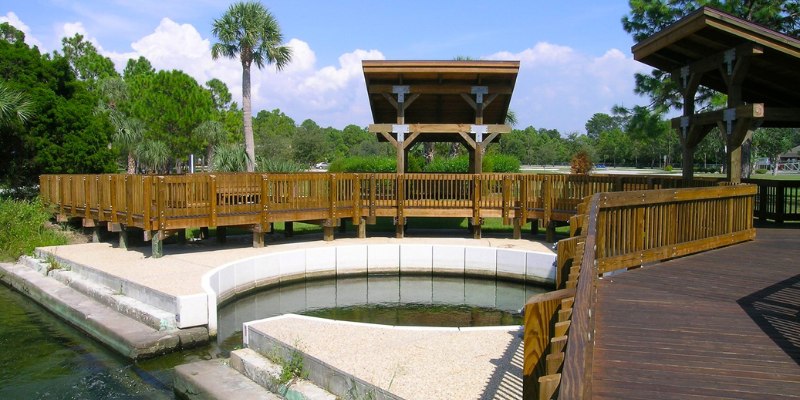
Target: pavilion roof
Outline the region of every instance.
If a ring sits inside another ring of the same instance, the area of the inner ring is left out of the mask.
[[[746,76],[742,84],[742,99],[748,103],[763,103],[768,106],[791,107],[800,107],[800,39],[783,34],[712,8],[703,7],[688,15],[666,28],[636,44],[632,49],[635,59],[660,70],[680,76],[680,68],[696,63],[707,62],[711,56],[725,57],[725,51],[732,49],[753,54]],[[727,89],[722,73],[704,73],[700,85],[725,93]]]
[[[410,124],[475,124],[475,110],[463,96],[470,95],[473,86],[486,86],[489,94],[483,98],[495,97],[483,110],[484,124],[504,124],[519,68],[519,61],[366,61],[362,63],[373,119],[376,124],[396,123],[397,111],[385,95],[394,96],[392,91],[394,86],[408,85],[410,94],[420,94],[405,110],[405,123]]]

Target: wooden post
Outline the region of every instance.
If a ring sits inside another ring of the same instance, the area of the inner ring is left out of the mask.
[[[543,224],[548,227],[552,216],[552,198],[553,183],[549,177],[545,177],[542,182],[543,188]]]
[[[481,175],[476,173],[473,177],[473,210],[472,227],[473,239],[481,239],[482,234],[480,201],[482,197],[481,192]]]
[[[293,237],[293,221],[287,221],[285,222],[284,223],[284,234],[286,238],[287,238]]]
[[[165,232],[162,230],[157,230],[152,234],[151,243],[151,256],[154,258],[159,258],[163,256],[163,240],[165,236]]]
[[[555,221],[550,220],[547,224],[546,229],[546,241],[549,242],[553,243],[556,241],[555,238],[556,231],[555,230],[556,226]]]
[[[208,196],[210,205],[210,217],[208,225],[210,227],[216,227],[217,209],[217,189],[216,176],[210,174],[209,179],[210,179],[208,187],[209,187],[209,192]]]
[[[119,231],[119,238],[118,247],[122,249],[127,249],[129,246],[129,241],[128,232],[125,226],[122,226],[120,230]]]
[[[330,241],[334,240],[334,227],[332,226],[323,226],[324,241]]]
[[[216,234],[217,242],[221,244],[222,244],[226,243],[227,239],[227,227],[223,226],[218,226],[216,229]]]
[[[396,177],[396,198],[396,217],[395,221],[396,229],[396,238],[401,239],[404,237],[405,216],[404,215],[405,191],[405,180],[402,174],[398,174]]]
[[[365,239],[366,237],[366,222],[364,218],[360,218],[360,219],[359,223],[357,227],[358,231],[358,238],[361,239]]]
[[[514,218],[513,221],[513,238],[516,239],[521,239],[521,229],[524,222],[519,218]]]
[[[541,221],[537,218],[535,219],[531,219],[531,224],[530,233],[535,236],[538,235],[539,227],[539,221]]]

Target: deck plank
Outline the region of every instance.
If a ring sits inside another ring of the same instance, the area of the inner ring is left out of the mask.
[[[754,241],[664,262],[601,279],[598,288],[593,377],[593,397],[600,399],[698,399],[721,398],[752,399],[774,398],[800,399],[800,229],[759,228]]]

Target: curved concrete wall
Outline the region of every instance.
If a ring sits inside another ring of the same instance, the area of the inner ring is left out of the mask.
[[[365,244],[355,245],[311,247],[261,255],[229,263],[214,269],[203,276],[202,286],[208,295],[208,326],[210,334],[217,335],[217,307],[220,303],[257,288],[310,278],[371,274],[422,274],[480,276],[491,278],[511,279],[539,284],[553,284],[555,279],[555,254],[551,253],[479,246],[410,244]]]

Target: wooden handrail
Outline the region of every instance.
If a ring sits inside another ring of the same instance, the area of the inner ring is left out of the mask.
[[[201,173],[188,175],[169,175],[160,177],[149,175],[41,175],[40,190],[42,201],[51,205],[61,218],[79,217],[92,222],[108,222],[148,230],[172,230],[199,227],[250,225],[263,231],[269,222],[324,221],[329,225],[336,225],[345,218],[359,224],[362,218],[372,224],[378,216],[397,218],[398,226],[402,226],[407,217],[468,217],[473,224],[480,224],[483,218],[501,218],[505,225],[513,224],[518,238],[520,226],[532,219],[546,221],[568,221],[584,197],[602,190],[679,186],[678,177],[544,175],[528,174],[350,174],[305,173],[289,174],[227,173]],[[716,180],[699,179],[694,184],[707,186],[716,184]]]
[[[547,375],[526,378],[526,382],[538,382],[538,398],[526,391],[530,398],[549,399],[558,391],[558,399],[589,399],[592,393],[592,369],[596,311],[595,307],[598,278],[604,274],[623,269],[638,267],[645,263],[676,257],[753,239],[755,235],[753,224],[753,200],[757,189],[752,184],[702,188],[649,190],[594,194],[580,209],[585,210],[587,216],[574,218],[573,223],[581,225],[580,235],[559,242],[558,257],[570,258],[572,262],[567,278],[558,278],[559,286],[576,287],[574,298],[569,306],[551,310],[564,318],[567,337],[550,336],[551,344],[566,345],[562,369],[552,368],[546,371]],[[525,358],[525,371],[533,370],[531,366],[541,364],[541,357]],[[565,274],[560,269],[569,263],[564,259],[557,259],[558,274]],[[542,338],[525,336],[525,343],[535,343],[542,343]],[[542,321],[530,321],[526,316],[526,323],[542,325]],[[525,310],[537,313],[528,303]],[[543,321],[550,321],[552,316],[545,315]],[[526,325],[526,334],[530,331]]]

